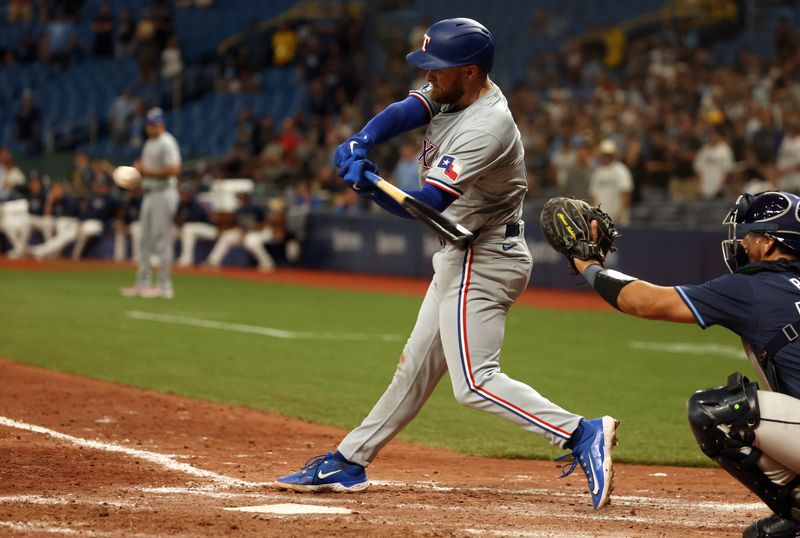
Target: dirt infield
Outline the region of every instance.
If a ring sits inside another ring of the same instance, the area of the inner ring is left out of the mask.
[[[25,536],[79,535],[96,537],[117,536],[496,536],[539,537],[617,536],[636,537],[740,536],[742,526],[768,512],[721,470],[618,465],[613,505],[594,513],[580,472],[558,481],[559,467],[551,462],[478,458],[394,441],[368,471],[374,485],[364,494],[344,495],[329,494],[303,495],[279,492],[269,482],[301,465],[308,457],[331,449],[345,432],[245,408],[216,404],[58,373],[0,359],[0,535]],[[285,505],[347,510],[342,514],[286,515],[227,510],[232,508]],[[624,443],[624,424],[620,431]]]

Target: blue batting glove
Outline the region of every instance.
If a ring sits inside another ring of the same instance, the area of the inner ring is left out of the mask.
[[[337,148],[334,157],[334,163],[339,169],[338,174],[340,178],[345,176],[350,166],[357,160],[366,159],[368,152],[375,143],[367,133],[359,132],[349,138]]]
[[[366,159],[360,159],[354,161],[349,167],[343,178],[344,182],[350,187],[357,192],[368,192],[374,189],[375,185],[373,181],[366,177],[366,173],[376,173],[378,169],[377,165]]]

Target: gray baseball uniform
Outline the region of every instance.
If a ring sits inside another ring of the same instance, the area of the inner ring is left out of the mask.
[[[173,220],[178,204],[177,177],[165,179],[145,176],[142,180],[143,196],[140,215],[141,228],[140,245],[140,256],[136,284],[141,288],[150,287],[150,268],[151,256],[158,256],[158,272],[155,284],[163,291],[172,291],[171,268],[173,256]],[[141,159],[143,167],[147,170],[160,170],[167,166],[181,165],[181,157],[178,145],[174,137],[168,131],[155,138],[148,139],[143,148]]]
[[[363,422],[343,439],[338,449],[348,460],[365,466],[371,462],[382,447],[416,416],[445,372],[449,370],[455,397],[459,403],[495,414],[542,435],[552,444],[563,447],[582,418],[549,401],[532,388],[501,373],[499,362],[507,311],[527,286],[532,266],[532,259],[524,237],[524,226],[520,219],[527,187],[523,148],[519,133],[502,92],[495,86],[466,109],[453,111],[430,100],[428,86],[410,93],[424,103],[432,117],[424,138],[419,159],[421,182],[434,184],[457,198],[444,213],[476,233],[477,239],[464,250],[448,244],[433,256],[435,274],[422,304],[415,327],[405,347],[391,384]]]

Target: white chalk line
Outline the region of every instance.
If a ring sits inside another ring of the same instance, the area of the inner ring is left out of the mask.
[[[748,360],[742,348],[717,344],[698,344],[682,342],[670,342],[672,343],[638,341],[634,340],[629,342],[629,347],[633,349],[651,351],[658,351],[681,354],[704,355],[718,355],[741,360]]]
[[[229,497],[225,492],[214,491],[221,487],[233,488],[238,487],[265,487],[274,486],[274,482],[252,482],[233,478],[175,461],[166,455],[141,449],[135,449],[112,443],[80,438],[47,428],[26,423],[0,416],[0,426],[4,426],[42,434],[79,446],[125,455],[147,461],[173,471],[184,473],[199,478],[211,479],[214,483],[190,488],[140,488],[144,491],[168,495],[182,494],[210,496],[220,498],[234,498],[234,493]],[[683,513],[704,509],[717,511],[736,512],[744,510],[757,510],[763,508],[762,503],[744,503],[690,502],[672,498],[654,498],[643,496],[617,496],[612,497],[615,505],[638,507],[655,506],[677,510]],[[588,499],[587,494],[556,492],[542,488],[513,489],[505,488],[444,486],[434,482],[418,482],[384,481],[371,481],[374,486],[402,489],[412,488],[445,492],[453,491],[480,494],[499,494],[553,496]],[[571,512],[564,518],[652,523],[658,519],[633,515],[618,516],[598,514],[582,514]],[[321,504],[332,502],[348,504],[355,501],[337,496],[334,502],[323,498],[308,499]],[[252,499],[278,498],[285,501],[285,495],[267,494],[245,494]],[[529,510],[531,514],[553,517],[559,516],[548,510],[536,511]],[[665,514],[668,522],[680,525],[673,516]],[[38,496],[33,502],[40,502]],[[727,525],[718,523],[717,527]]]
[[[174,324],[259,335],[282,339],[303,340],[363,341],[383,341],[390,342],[402,340],[403,336],[396,334],[380,334],[358,333],[332,332],[333,333],[291,331],[267,327],[217,321],[184,316],[151,313],[138,311],[126,311],[124,315],[133,319]]]
[[[199,478],[209,479],[228,487],[256,487],[264,485],[233,478],[195,467],[186,463],[178,462],[166,455],[141,449],[135,449],[112,443],[80,438],[43,427],[13,420],[6,417],[0,416],[0,426],[4,426],[42,434],[80,446],[115,453],[120,453],[138,459],[150,462],[170,470],[187,474]]]
[[[120,536],[120,532],[115,532],[97,531],[84,528],[77,529],[69,527],[55,526],[47,522],[38,522],[34,521],[22,522],[0,521],[0,528],[4,528],[8,529],[12,532],[29,533],[45,533],[61,535],[74,535],[87,537],[100,538],[111,536]],[[125,536],[131,538],[158,538],[159,535],[155,535],[140,533],[131,533],[125,532]],[[89,525],[89,523],[84,523],[84,525]]]
[[[82,504],[105,505],[115,507],[132,507],[136,505],[131,502],[112,500],[90,500],[77,498],[59,497],[49,497],[38,495],[6,495],[0,497],[0,504],[6,503],[17,504],[31,504],[54,505]]]

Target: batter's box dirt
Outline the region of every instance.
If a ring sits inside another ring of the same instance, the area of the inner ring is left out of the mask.
[[[23,536],[73,535],[98,537],[133,536],[379,536],[644,537],[739,536],[748,522],[769,513],[721,470],[618,465],[613,505],[595,513],[580,475],[557,481],[558,470],[552,462],[477,458],[394,441],[368,471],[373,485],[366,493],[350,495],[305,495],[282,492],[270,485],[274,477],[288,473],[310,456],[331,449],[345,432],[248,409],[205,402],[73,376],[0,360],[0,535]]]

